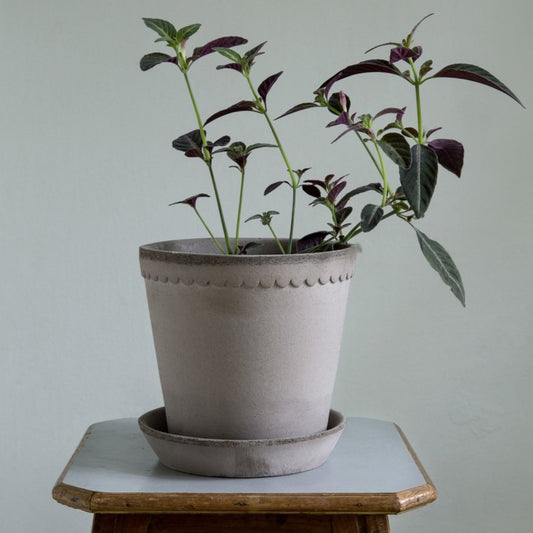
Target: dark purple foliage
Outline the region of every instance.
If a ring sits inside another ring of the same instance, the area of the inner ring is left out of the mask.
[[[436,132],[442,129],[442,127],[436,127],[438,128],[434,128],[427,131],[426,135],[426,139],[427,139],[431,136]]]
[[[332,142],[333,143],[335,142],[345,135],[351,131],[362,131],[366,132],[368,131],[363,125],[360,121],[358,123],[351,125],[343,132],[335,138]]]
[[[400,123],[406,110],[406,107],[400,108],[390,107],[382,110],[375,114],[373,118],[374,120],[378,118],[387,114],[395,114],[396,116],[396,120]]]
[[[436,139],[436,140],[429,142],[428,145],[436,153],[439,164],[460,178],[463,165],[464,155],[464,147],[460,142],[450,139]]]
[[[299,111],[312,108],[321,107],[320,105],[314,102],[308,102],[306,103],[302,103],[294,106],[284,113],[276,118],[276,120],[278,119]]]
[[[307,194],[315,198],[320,198],[321,196],[321,192],[317,186],[313,184],[309,183],[306,183],[302,185],[302,187],[303,191]]]
[[[394,63],[402,60],[406,61],[411,58],[414,61],[419,58],[422,53],[422,48],[419,46],[412,48],[413,49],[403,46],[399,46],[391,49],[390,54],[390,63]]]
[[[185,204],[190,206],[194,209],[196,210],[196,203],[198,198],[205,197],[209,198],[210,196],[209,195],[204,193],[200,193],[200,194],[195,195],[185,199],[181,201],[175,202],[169,205]]]
[[[258,111],[256,103],[253,101],[249,101],[243,100],[232,105],[227,108],[213,114],[205,121],[204,126],[211,122],[221,117],[232,113],[246,111]]]
[[[504,84],[489,72],[482,68],[474,65],[462,63],[456,63],[445,67],[432,76],[434,78],[451,78],[462,79],[486,85],[497,90],[502,92],[510,97],[523,107],[525,107],[515,94]]]
[[[291,185],[288,181],[284,180],[282,180],[273,183],[266,187],[264,193],[265,196],[269,194],[275,190],[280,186],[283,184]]]
[[[368,60],[348,66],[341,70],[321,84],[318,90],[323,89],[325,90],[325,95],[327,95],[333,84],[341,80],[354,75],[366,73],[387,73],[395,75],[402,76],[401,71],[387,60],[373,59],[375,60]]]
[[[194,49],[191,61],[195,61],[200,58],[206,55],[213,53],[217,47],[224,48],[229,48],[247,43],[249,41],[241,37],[235,36],[228,36],[215,39],[211,41],[200,47]]]
[[[343,111],[336,119],[330,122],[326,125],[326,127],[330,127],[338,125],[342,125],[349,126],[351,125],[354,118],[355,118],[355,114],[350,117],[347,112]]]
[[[258,92],[263,101],[266,109],[266,99],[269,92],[272,87],[277,80],[283,72],[282,71],[268,77],[260,84],[258,88]]]
[[[343,209],[351,198],[359,194],[370,191],[374,191],[382,195],[383,189],[381,183],[370,183],[370,184],[358,187],[352,190],[347,193],[341,198],[337,204],[337,208]]]
[[[346,181],[342,181],[338,180],[328,193],[327,198],[327,200],[333,203],[335,203],[336,200],[338,196],[346,186]]]
[[[301,252],[315,248],[321,245],[326,238],[331,234],[327,231],[318,231],[309,234],[299,239],[296,245],[296,251]]]
[[[227,69],[230,69],[235,70],[241,73],[243,72],[242,66],[238,63],[231,63],[227,64],[216,66],[217,70]]]

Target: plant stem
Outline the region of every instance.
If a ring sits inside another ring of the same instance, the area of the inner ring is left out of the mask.
[[[239,239],[240,226],[242,206],[243,200],[243,196],[245,177],[245,171],[243,167],[241,170],[241,177],[240,190],[238,208],[237,218],[236,225],[235,242],[234,253],[237,253],[238,249]]]
[[[417,112],[418,134],[418,143],[423,144],[424,137],[423,136],[422,115],[421,106],[420,89],[421,81],[413,61],[410,57],[409,61],[413,74],[413,81],[415,88],[416,106]]]
[[[296,191],[299,185],[299,181],[293,171],[287,156],[283,148],[282,144],[271,120],[264,106],[251,81],[249,74],[244,73],[255,100],[258,105],[261,112],[264,116],[267,122],[284,162],[291,179],[291,184],[293,191],[292,197],[291,218],[287,253],[291,254],[292,248],[295,222],[296,200]]]
[[[381,176],[381,170],[380,166],[372,153],[368,147],[366,142],[364,140],[359,132],[355,130],[356,131],[354,131],[361,142],[367,153],[371,159]]]
[[[204,160],[208,167],[213,189],[215,196],[221,224],[228,254],[232,253],[229,237],[226,225],[221,202],[212,166],[212,160],[211,155],[207,147],[207,141],[199,111],[186,70],[182,70],[190,97],[195,114],[201,136],[203,148]]]
[[[383,193],[381,207],[385,207],[387,199],[387,195],[392,192],[390,189],[388,182],[385,164],[383,158],[381,151],[377,142],[374,137],[372,140],[379,158],[381,168],[379,172],[382,178],[383,182]]]
[[[282,245],[274,231],[270,223],[269,222],[268,226],[282,254],[285,254],[285,251]]]
[[[213,189],[215,194],[216,201],[221,223],[225,241],[226,246],[228,255],[232,253],[231,244],[230,246],[229,236],[224,217],[221,203],[212,166],[212,162],[207,163],[209,171]]]
[[[200,214],[196,208],[194,208],[194,210],[206,230],[215,244],[223,254],[227,254],[226,253],[217,240]]]

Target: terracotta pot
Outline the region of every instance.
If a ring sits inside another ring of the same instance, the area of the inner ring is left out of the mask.
[[[141,268],[145,283],[169,433],[216,439],[274,439],[305,436],[324,431],[327,426],[338,361],[347,297],[354,266],[355,248],[349,246],[335,251],[312,254],[281,255],[272,240],[253,240],[261,244],[248,255],[221,255],[209,239],[159,242],[140,247]]]

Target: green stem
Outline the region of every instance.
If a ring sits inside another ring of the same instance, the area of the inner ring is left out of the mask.
[[[421,103],[420,93],[420,89],[421,81],[413,61],[410,57],[409,61],[413,74],[413,81],[415,88],[416,106],[417,112],[418,134],[418,143],[422,145],[424,140],[423,133]]]
[[[360,133],[356,130],[354,131],[361,142],[375,166],[381,176],[381,170],[380,166],[378,162],[370,150]]]
[[[381,168],[380,170],[380,174],[382,178],[383,182],[383,193],[381,207],[384,207],[386,204],[388,193],[392,194],[388,182],[385,164],[383,158],[381,151],[377,142],[375,138],[373,138],[372,141],[376,149],[379,159]]]
[[[189,78],[186,71],[184,69],[183,73],[185,80],[194,111],[196,118],[201,137],[205,160],[208,164],[211,159],[211,155],[207,149],[207,141],[205,133],[199,111],[190,82]]]
[[[241,178],[240,189],[238,209],[236,225],[236,233],[235,242],[234,253],[237,253],[238,249],[239,239],[240,225],[242,208],[245,177],[245,172],[244,167],[241,171]]]
[[[207,147],[207,141],[199,111],[186,70],[182,70],[190,97],[198,125],[202,141],[204,157],[204,160],[208,167],[219,214],[221,224],[228,254],[232,253],[230,242],[219,193],[217,188],[216,181],[212,167],[212,160],[211,155]]]
[[[200,214],[196,208],[194,208],[194,210],[206,230],[215,244],[223,254],[227,254],[226,253],[217,240]]]
[[[227,253],[231,254],[232,251],[229,239],[229,236],[224,217],[221,203],[211,162],[207,163],[209,171],[213,189],[214,190],[217,206],[219,213],[223,232],[227,250]]]
[[[270,223],[269,222],[268,226],[282,254],[285,254],[285,251],[282,245],[274,231]]]
[[[254,88],[249,75],[249,74],[244,73],[255,100],[259,107],[260,111],[264,116],[267,122],[275,141],[286,167],[291,179],[291,184],[293,191],[289,237],[287,253],[291,254],[292,250],[295,220],[296,200],[296,191],[299,185],[299,181],[293,171],[287,156],[283,148],[282,144],[271,120],[263,104],[261,99]]]

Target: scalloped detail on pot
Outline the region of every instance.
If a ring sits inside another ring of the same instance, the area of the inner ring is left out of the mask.
[[[264,289],[277,288],[288,288],[286,287],[298,288],[303,286],[312,287],[318,284],[322,285],[333,284],[340,282],[348,281],[353,277],[353,273],[349,272],[337,276],[321,277],[309,279],[283,279],[277,280],[267,279],[265,280],[261,279],[255,282],[248,280],[243,280],[238,282],[227,280],[212,280],[174,277],[174,279],[164,275],[152,274],[142,270],[142,276],[145,280],[154,282],[169,283],[176,285],[181,284],[188,286],[197,285],[203,287],[208,287],[212,286],[220,288],[242,288],[249,289],[260,288]]]
[[[275,253],[275,243],[268,239],[263,240],[258,248],[260,253],[244,255],[223,255],[213,250],[213,243],[208,239],[169,241],[142,246],[140,250],[140,259],[142,275],[148,281],[158,281],[175,284],[239,288],[279,288],[324,285],[349,280],[353,274],[356,251],[356,247],[348,246],[332,251],[309,254],[296,254],[286,255]]]

